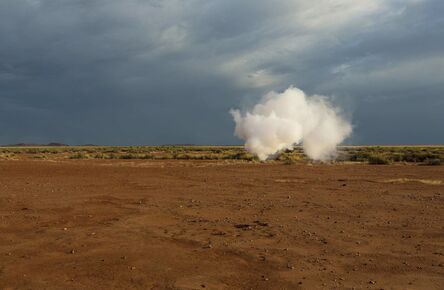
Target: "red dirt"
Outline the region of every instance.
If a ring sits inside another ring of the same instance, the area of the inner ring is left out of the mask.
[[[444,166],[433,167],[393,165],[387,166],[355,165],[297,165],[180,161],[112,161],[73,160],[60,162],[42,161],[0,161],[0,288],[11,289],[307,289],[444,289]]]

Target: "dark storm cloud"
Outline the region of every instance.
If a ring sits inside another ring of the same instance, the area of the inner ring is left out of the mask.
[[[70,143],[134,144],[185,143],[216,143],[223,144],[239,142],[232,136],[233,124],[227,111],[232,107],[247,105],[269,90],[281,90],[293,84],[310,93],[332,95],[352,116],[356,131],[350,142],[367,143],[444,143],[444,135],[438,132],[444,121],[444,50],[444,4],[437,0],[384,1],[380,0],[302,1],[283,0],[275,1],[215,1],[69,0],[5,0],[0,3],[0,143],[60,141]]]

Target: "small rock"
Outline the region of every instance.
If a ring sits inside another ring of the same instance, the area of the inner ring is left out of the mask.
[[[252,229],[251,225],[247,224],[235,224],[234,226],[235,228],[244,229]]]
[[[372,280],[371,280],[367,283],[372,284],[376,284],[376,282]]]
[[[214,231],[210,234],[217,236],[221,236],[226,235],[226,233],[221,231]]]

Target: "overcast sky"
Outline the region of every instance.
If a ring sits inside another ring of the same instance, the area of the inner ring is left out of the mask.
[[[444,0],[434,0],[135,0],[0,0],[0,144],[24,142],[46,143],[52,141],[74,144],[166,144],[171,143],[218,144],[238,144],[242,142],[233,136],[234,124],[228,112],[230,108],[248,108],[270,90],[281,91],[293,85],[310,94],[330,95],[352,121],[355,131],[347,143],[362,144],[444,144]]]

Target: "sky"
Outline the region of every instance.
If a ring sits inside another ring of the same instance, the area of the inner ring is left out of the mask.
[[[0,144],[61,142],[71,144],[131,145],[154,144],[242,144],[233,134],[234,122],[228,111],[232,108],[248,109],[270,91],[282,92],[291,85],[300,88],[308,94],[329,96],[352,123],[354,131],[347,144],[444,144],[444,0],[432,0],[166,0],[0,0]]]

